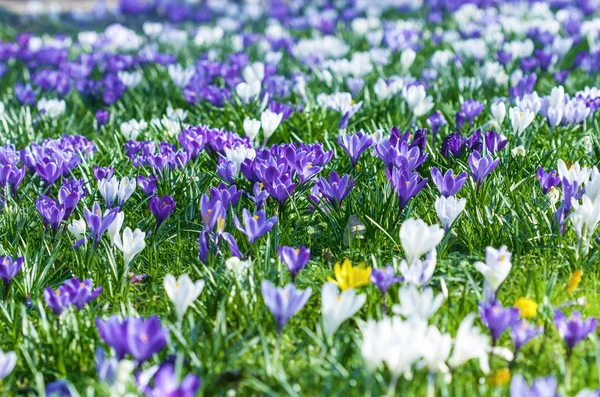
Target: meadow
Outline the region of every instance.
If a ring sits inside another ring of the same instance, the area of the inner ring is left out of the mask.
[[[600,6],[590,0],[535,2],[443,0],[266,1],[121,0],[116,8],[101,2],[91,11],[21,16],[0,10],[0,279],[0,395],[36,396],[421,396],[590,397],[600,395],[600,345],[596,319],[600,314],[599,234],[600,212],[599,129]]]

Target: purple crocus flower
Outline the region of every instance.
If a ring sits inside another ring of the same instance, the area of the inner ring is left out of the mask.
[[[510,387],[510,397],[559,397],[556,392],[557,386],[557,380],[552,376],[548,376],[544,378],[536,378],[529,388],[524,378],[519,374],[513,376]]]
[[[23,85],[17,82],[14,87],[14,92],[15,96],[20,103],[25,106],[29,105],[33,106],[37,104],[36,92],[32,88],[30,84]]]
[[[96,112],[95,116],[97,124],[97,128],[99,129],[108,122],[109,116],[109,112],[101,109]]]
[[[560,335],[564,340],[568,347],[568,352],[569,356],[574,347],[591,333],[595,331],[598,323],[596,318],[588,318],[586,321],[582,320],[581,312],[574,311],[568,319],[566,317],[563,312],[556,310],[554,317],[554,323]]]
[[[127,317],[122,320],[115,316],[111,316],[107,321],[96,317],[96,325],[101,338],[111,347],[115,350],[117,359],[122,360],[128,353],[139,363],[146,361],[154,354],[162,350],[166,346],[169,329],[162,326],[160,319],[156,316],[151,316],[146,319]]]
[[[456,129],[459,130],[461,129],[464,124],[466,117],[465,113],[461,111],[455,113],[455,119]]]
[[[360,157],[373,143],[373,139],[371,135],[365,134],[362,130],[353,135],[349,135],[342,132],[338,137],[338,141],[339,145],[343,148],[350,158],[352,165],[355,167]]]
[[[291,274],[293,284],[297,275],[306,265],[310,258],[310,250],[305,247],[296,248],[287,246],[279,246],[278,249],[278,254],[281,261],[285,263],[287,267]]]
[[[94,289],[90,278],[83,281],[77,278],[73,278],[66,281],[62,286],[55,290],[48,287],[44,288],[44,298],[47,305],[53,310],[56,315],[60,315],[68,306],[72,305],[76,307],[80,310],[89,302],[97,298],[102,291],[102,286]]]
[[[452,169],[447,170],[444,175],[440,172],[438,168],[434,167],[431,170],[432,179],[436,187],[442,196],[447,197],[453,196],[462,188],[465,183],[468,175],[465,171],[457,175],[455,175]]]
[[[45,396],[50,397],[73,397],[69,387],[67,382],[63,379],[59,379],[46,385],[45,392]]]
[[[26,173],[25,167],[18,168],[17,165],[10,164],[0,165],[0,190],[8,185],[14,194],[15,194]]]
[[[399,210],[402,211],[407,205],[409,201],[421,191],[428,181],[428,178],[422,179],[420,175],[416,172],[411,173],[403,169],[395,168],[391,170],[386,170],[386,175],[391,185],[395,190],[398,196]]]
[[[6,256],[4,257],[0,256],[0,277],[3,281],[7,289],[14,277],[18,274],[22,267],[23,263],[23,257],[18,257],[14,259],[10,256]]]
[[[558,186],[560,182],[560,178],[555,170],[551,170],[547,174],[540,165],[537,172],[537,178],[540,184],[543,193],[546,194],[550,192],[552,188]]]
[[[44,195],[42,195],[36,199],[36,207],[42,218],[43,223],[46,227],[50,227],[53,232],[56,233],[65,215],[65,207],[62,205],[60,205],[55,201]]]
[[[159,199],[158,196],[153,196],[149,201],[149,206],[150,210],[155,217],[156,221],[157,227],[161,225],[169,216],[174,209],[176,204],[175,200],[169,195],[166,195]]]
[[[352,189],[354,185],[354,179],[350,179],[350,175],[345,175],[340,179],[339,175],[334,171],[332,171],[327,182],[322,176],[315,184],[318,188],[321,194],[330,201],[333,206],[340,206],[342,201]]]
[[[275,287],[269,280],[263,280],[261,284],[262,295],[265,303],[273,315],[277,324],[277,333],[279,338],[283,328],[293,315],[303,308],[310,297],[312,291],[310,287],[303,291],[296,289],[293,283],[291,283],[282,288]]]
[[[224,209],[221,201],[217,198],[210,198],[205,194],[201,197],[200,204],[200,208],[201,216],[204,226],[204,230],[209,232],[213,230],[215,226],[219,223],[223,223],[224,227]],[[221,229],[221,225],[217,226]]]
[[[93,170],[94,177],[99,181],[105,179],[110,180],[114,174],[114,170],[113,166],[107,167],[99,167],[96,165],[94,165]]]
[[[518,308],[510,307],[512,308],[503,308],[499,301],[494,299],[492,300],[483,302],[480,306],[480,316],[483,323],[489,330],[492,338],[492,344],[495,346],[498,340],[505,330],[511,327],[518,322],[520,316],[520,312]]]
[[[499,158],[494,160],[491,155],[487,155],[482,157],[479,152],[475,151],[469,156],[468,161],[473,177],[477,183],[478,188],[486,177],[488,175],[496,168],[499,163]]]
[[[91,238],[94,242],[94,249],[98,246],[100,239],[104,233],[113,222],[118,212],[118,208],[114,208],[108,211],[104,215],[97,202],[95,202],[91,211],[86,207],[84,210],[84,214],[91,236]]]
[[[484,110],[484,106],[481,102],[471,99],[470,99],[462,103],[461,110],[469,121],[472,126],[475,118]]]
[[[442,113],[438,110],[437,110],[428,117],[427,122],[432,132],[432,141],[433,141],[432,145],[435,145],[436,138],[439,131],[442,126],[447,124],[446,120]]]
[[[263,184],[259,182],[255,182],[253,186],[253,195],[251,196],[250,197],[255,204],[257,210],[260,210],[269,196],[269,192],[264,189],[263,188]]]
[[[155,177],[151,175],[147,177],[145,177],[141,175],[139,175],[137,179],[137,181],[138,185],[144,194],[149,197],[149,196],[153,196],[157,191],[157,185]]]
[[[394,271],[393,267],[388,265],[388,266],[381,268],[373,268],[370,275],[370,281],[379,289],[383,296],[385,296],[390,286],[401,281],[402,281],[402,277],[397,276]]]
[[[50,160],[45,158],[40,161],[36,162],[35,167],[35,171],[40,177],[43,181],[46,186],[51,186],[62,175],[65,170],[63,165],[61,161],[57,159]]]
[[[156,371],[152,377],[154,385],[144,384],[139,385],[147,397],[195,397],[201,385],[201,379],[197,376],[193,374],[189,374],[180,380],[172,362],[164,362]]]
[[[242,212],[243,227],[236,215],[234,219],[234,223],[237,229],[247,236],[249,243],[253,244],[262,236],[269,232],[273,227],[277,221],[277,216],[272,217],[267,219],[264,209],[259,211],[253,216],[245,207]]]
[[[394,284],[402,281],[403,278],[396,275],[394,270],[392,266],[389,265],[383,268],[372,268],[370,276],[370,280],[380,291],[383,297],[383,301],[382,305],[383,313],[387,313],[386,299],[386,295],[389,288]]]
[[[494,154],[499,151],[500,151],[507,145],[508,141],[505,137],[500,134],[497,134],[493,129],[484,133],[484,140],[486,148],[489,153]]]
[[[537,336],[542,334],[544,328],[541,326],[537,327],[533,326],[526,321],[522,320],[512,326],[510,330],[510,335],[515,347],[515,353],[519,351],[522,347],[532,339]]]
[[[466,142],[464,137],[458,132],[447,135],[442,142],[441,150],[440,151],[443,157],[448,159],[451,153],[455,157],[459,157],[463,150],[464,146]]]

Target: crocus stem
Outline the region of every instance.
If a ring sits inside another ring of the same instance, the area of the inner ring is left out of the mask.
[[[394,374],[390,382],[387,395],[389,397],[393,397],[395,394],[395,392],[398,380],[398,375]]]
[[[435,374],[434,372],[430,372],[428,376],[427,393],[427,397],[435,397]]]
[[[277,367],[277,365],[279,361],[280,345],[281,334],[279,331],[277,335],[275,350],[274,352],[273,361],[274,367]]]
[[[10,284],[5,281],[4,284],[4,301],[5,305],[7,304],[8,300]]]
[[[572,351],[573,350],[569,349],[567,350],[566,361],[565,384],[567,390],[571,390],[571,357]]]

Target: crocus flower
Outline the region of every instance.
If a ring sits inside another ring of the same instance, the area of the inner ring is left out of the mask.
[[[458,199],[454,197],[447,197],[441,196],[436,199],[435,203],[435,207],[438,218],[442,224],[442,225],[447,232],[455,221],[459,215],[463,212],[466,205],[466,199],[464,198]]]
[[[103,215],[99,205],[95,202],[93,206],[91,212],[88,208],[84,208],[84,213],[87,224],[90,231],[91,237],[94,242],[94,249],[98,246],[100,239],[104,233],[112,223],[117,215],[118,209],[110,209],[107,213]]]
[[[447,135],[442,142],[440,152],[447,160],[451,154],[455,157],[459,157],[463,150],[466,142],[464,137],[458,132]]]
[[[428,225],[420,219],[409,218],[402,223],[399,235],[405,254],[406,260],[410,265],[416,260],[436,247],[440,243],[444,236],[444,231],[438,224]]]
[[[255,214],[257,215],[252,215],[247,209],[243,209],[242,216],[244,225],[242,226],[238,218],[234,217],[234,223],[237,229],[247,236],[249,243],[253,244],[262,236],[269,232],[273,227],[277,221],[277,217],[275,216],[267,219],[265,213],[262,209]]]
[[[508,139],[502,135],[497,133],[493,130],[490,130],[484,133],[484,140],[486,149],[489,153],[494,154],[499,151],[503,149],[508,143]]]
[[[431,170],[432,179],[436,187],[442,196],[447,197],[454,196],[463,186],[468,176],[466,172],[463,172],[457,175],[455,174],[452,169],[447,170],[443,176],[438,168],[434,167]]]
[[[539,377],[534,380],[529,388],[524,378],[519,374],[513,376],[510,387],[510,397],[558,397],[556,392],[557,386],[557,382],[555,378],[550,375],[544,378]]]
[[[94,177],[98,180],[106,179],[110,179],[112,178],[114,173],[114,169],[113,166],[107,167],[99,167],[96,165],[94,165],[93,170]]]
[[[511,327],[519,321],[519,310],[516,308],[503,308],[499,301],[494,300],[481,303],[479,307],[480,315],[482,322],[489,329],[492,339],[492,345],[495,346],[498,340],[505,330]]]
[[[193,282],[187,274],[181,275],[177,280],[172,274],[167,274],[164,280],[164,287],[168,297],[169,297],[174,304],[179,323],[189,307],[199,296],[203,289],[205,284],[204,280],[200,280]]]
[[[122,320],[115,316],[111,316],[107,321],[96,317],[96,325],[101,338],[111,347],[115,350],[117,358],[121,361],[128,353],[139,363],[146,361],[154,354],[162,350],[167,345],[168,328],[162,327],[160,319],[156,316],[151,316],[146,319],[127,317]]]
[[[169,195],[166,195],[161,198],[154,196],[149,200],[149,206],[150,210],[155,217],[157,223],[157,227],[161,225],[169,216],[174,209],[176,204],[175,200]]]
[[[180,380],[176,371],[173,363],[169,362],[165,362],[158,368],[153,367],[149,369],[152,373],[147,376],[139,376],[147,382],[141,383],[138,382],[138,386],[144,393],[148,397],[192,397],[196,396],[201,385],[201,379],[197,376],[193,374],[187,374],[184,378]],[[149,383],[150,380],[154,380],[151,387]]]
[[[567,345],[569,352],[580,342],[588,336],[588,335],[596,330],[598,322],[596,318],[590,318],[586,320],[582,320],[581,312],[574,311],[568,319],[562,312],[557,310],[554,316],[554,323],[560,335],[564,340]]]
[[[4,257],[0,256],[0,277],[3,281],[6,288],[8,288],[13,279],[18,273],[21,269],[23,264],[23,257],[19,257],[13,260],[12,256],[6,256]]]
[[[70,392],[72,390],[66,380],[60,379],[46,385],[45,392],[45,396],[50,397],[71,397],[74,395]]]
[[[388,266],[381,268],[372,268],[370,275],[370,280],[380,291],[385,298],[388,289],[394,284],[403,281],[401,277],[397,276],[392,266]]]
[[[532,339],[537,336],[543,333],[543,326],[536,327],[531,325],[525,320],[521,320],[512,326],[510,331],[510,335],[514,345],[516,353],[527,343]]]
[[[139,186],[142,191],[147,196],[151,196],[155,194],[157,190],[157,186],[156,179],[151,175],[147,177],[145,177],[141,175],[139,175],[137,179],[138,186]]]
[[[279,246],[278,249],[278,254],[281,261],[285,263],[287,267],[291,274],[292,282],[294,282],[297,275],[306,265],[310,258],[310,250],[305,247],[295,248],[287,246]]]
[[[72,305],[76,307],[80,310],[89,302],[97,298],[102,291],[102,287],[93,288],[92,281],[91,279],[87,279],[82,282],[79,278],[73,278],[66,281],[62,286],[55,290],[48,287],[44,288],[44,298],[47,304],[56,315],[60,315],[67,307]]]
[[[497,250],[492,247],[486,247],[486,262],[476,262],[474,266],[484,277],[493,294],[495,294],[499,287],[509,274],[512,267],[511,258],[512,254],[508,251],[506,245]]]
[[[425,260],[416,259],[409,265],[407,261],[403,259],[400,264],[400,271],[405,281],[413,285],[420,287],[427,284],[431,279],[435,270],[437,261],[437,251],[433,248],[426,256]]]
[[[355,167],[360,157],[373,143],[373,139],[371,135],[365,134],[362,130],[353,135],[349,135],[342,132],[338,137],[338,142],[339,144],[349,156],[352,164]]]
[[[143,232],[138,228],[133,231],[128,227],[126,227],[123,232],[122,237],[117,234],[113,242],[115,245],[123,254],[124,265],[128,266],[135,256],[144,249],[146,245],[145,240],[145,232]]]
[[[101,109],[96,112],[95,116],[97,124],[97,128],[99,129],[108,122],[109,116],[109,112]]]
[[[530,298],[522,297],[517,299],[514,305],[518,310],[519,308],[521,318],[527,318],[527,319],[535,317],[537,313],[538,305],[535,301]]]
[[[354,179],[350,179],[349,175],[345,175],[340,179],[339,175],[333,170],[329,176],[329,180],[326,180],[322,177],[315,183],[323,197],[327,198],[333,205],[337,206],[341,205],[342,200],[346,197],[354,185]]]
[[[547,174],[540,165],[537,172],[537,178],[540,184],[543,193],[546,194],[550,192],[552,188],[557,187],[560,183],[560,178],[555,170],[551,170]]]
[[[487,175],[488,175],[496,168],[499,163],[499,158],[494,160],[492,156],[488,155],[481,157],[480,152],[475,151],[469,156],[468,161],[473,177],[477,183],[478,189],[481,184]]]
[[[262,295],[265,303],[273,315],[277,324],[278,336],[281,334],[283,328],[293,315],[303,308],[310,296],[312,291],[310,287],[303,291],[296,289],[293,283],[291,283],[282,288],[275,287],[269,280],[263,280],[261,284]]]
[[[396,304],[392,307],[392,311],[396,314],[401,315],[407,319],[416,319],[427,320],[437,311],[443,302],[444,298],[442,294],[434,295],[433,289],[429,287],[424,288],[420,291],[415,285],[407,284],[399,289],[399,296],[400,304]]]
[[[461,110],[464,113],[470,124],[473,124],[474,119],[484,110],[484,106],[481,102],[471,99],[470,99],[462,103]]]
[[[44,195],[42,195],[36,199],[36,207],[40,215],[45,226],[48,227],[55,233],[57,232],[63,219],[65,215],[65,207],[59,204],[54,200]]]
[[[407,206],[409,201],[419,193],[428,182],[427,178],[423,179],[417,172],[409,172],[405,169],[394,168],[391,171],[386,169],[386,175],[390,183],[397,193],[399,205],[399,210],[401,211]]]
[[[16,365],[17,359],[16,353],[12,351],[5,353],[0,349],[0,380],[6,378],[14,369]]]
[[[336,331],[342,323],[353,316],[364,305],[366,298],[366,294],[358,294],[352,289],[348,289],[340,293],[338,287],[332,283],[328,282],[323,285],[321,293],[322,297],[322,312],[325,336],[329,337],[333,336]]]
[[[433,144],[435,144],[435,139],[439,131],[442,126],[447,124],[447,122],[445,118],[442,113],[438,110],[437,110],[429,116],[427,120],[427,122],[432,131],[432,134]]]
[[[335,283],[343,291],[350,288],[356,288],[368,284],[370,280],[371,267],[366,267],[364,262],[357,266],[353,267],[349,259],[345,258],[341,266],[339,262],[334,265],[334,271],[335,279],[328,277],[328,281]]]

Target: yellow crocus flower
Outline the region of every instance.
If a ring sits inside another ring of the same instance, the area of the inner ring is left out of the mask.
[[[567,284],[566,292],[569,294],[573,293],[576,290],[580,283],[582,279],[582,270],[577,270],[573,272],[573,273]]]
[[[489,383],[493,386],[497,387],[505,385],[510,381],[511,377],[511,373],[509,369],[505,368],[497,371],[489,377]]]
[[[525,297],[520,297],[522,298],[517,299],[514,305],[514,307],[518,308],[520,312],[520,316],[527,319],[535,317],[537,313],[538,305],[535,301],[529,298]]]
[[[341,266],[339,262],[334,265],[334,269],[335,279],[328,277],[328,281],[336,283],[341,290],[344,291],[351,288],[356,288],[368,284],[370,280],[371,267],[366,267],[364,262],[354,268],[349,259],[345,258]]]

